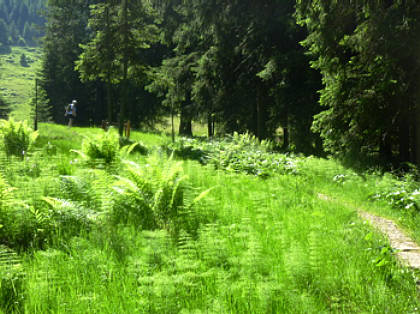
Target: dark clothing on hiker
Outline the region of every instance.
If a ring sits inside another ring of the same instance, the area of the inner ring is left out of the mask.
[[[75,100],[73,100],[66,108],[65,116],[68,122],[68,126],[71,127],[73,123],[73,122],[77,115],[76,114],[76,105],[77,101]]]

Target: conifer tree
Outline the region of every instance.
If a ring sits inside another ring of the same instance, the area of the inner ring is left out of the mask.
[[[420,38],[420,3],[416,1],[377,1],[355,2],[299,0],[297,4],[297,15],[299,23],[308,27],[309,35],[304,43],[314,58],[312,65],[321,72],[325,86],[321,91],[321,104],[326,109],[315,117],[314,129],[321,134],[327,151],[354,164],[381,163],[396,166],[408,161],[420,163],[419,149],[420,139],[418,128],[420,117],[418,113],[419,68],[418,53]]]
[[[157,29],[153,22],[153,13],[146,1],[137,0],[128,2],[124,0],[120,2],[112,1],[106,1],[91,7],[91,17],[89,21],[89,25],[93,32],[92,38],[87,44],[80,46],[84,49],[76,63],[82,79],[86,81],[93,80],[100,80],[106,84],[107,94],[107,112],[108,120],[112,121],[114,111],[111,97],[113,85],[118,88],[120,99],[119,117],[120,127],[120,133],[122,133],[122,124],[131,110],[128,106],[128,89],[129,80],[134,83],[142,74],[147,66],[141,59],[141,51],[149,48],[151,43],[155,42],[157,38]]]

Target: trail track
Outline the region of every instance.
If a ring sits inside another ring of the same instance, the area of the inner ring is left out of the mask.
[[[397,257],[401,262],[404,265],[414,270],[420,270],[420,246],[416,243],[409,237],[391,220],[378,216],[363,211],[359,211],[359,216],[366,221],[367,221],[373,226],[385,235],[390,241],[390,245],[395,252]],[[420,281],[418,278],[416,282],[417,288],[420,294]]]
[[[363,211],[359,211],[359,216],[370,223],[373,226],[387,236],[390,242],[390,246],[395,250],[397,256],[405,265],[415,269],[420,269],[420,246],[416,243],[409,237],[391,220],[368,213]]]
[[[420,246],[400,229],[394,221],[369,213],[359,209],[358,213],[361,218],[366,221],[388,238],[392,249],[396,252],[395,254],[402,264],[415,270],[420,270]],[[334,200],[327,195],[319,193],[317,197],[328,202]],[[417,286],[420,291],[420,280],[417,280]]]

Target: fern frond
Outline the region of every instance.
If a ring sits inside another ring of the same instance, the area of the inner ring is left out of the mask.
[[[82,151],[71,149],[70,152],[73,152],[79,155],[82,159],[87,160],[88,158],[88,156],[84,153]]]
[[[23,270],[22,265],[22,259],[18,256],[16,252],[6,246],[2,245],[0,245],[0,271],[5,271],[11,269],[16,269]]]
[[[207,196],[212,190],[216,188],[217,187],[212,187],[202,192],[196,197],[194,199],[191,204],[191,206],[199,202]]]
[[[135,147],[139,145],[138,143],[133,143],[133,144],[125,146],[124,146],[120,149],[120,153],[121,157],[125,158],[126,157],[133,151]]]

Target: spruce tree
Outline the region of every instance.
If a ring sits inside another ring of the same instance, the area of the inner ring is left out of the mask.
[[[418,74],[420,67],[418,56],[420,37],[420,4],[416,1],[373,1],[361,2],[321,1],[300,0],[297,6],[298,22],[307,27],[309,34],[304,43],[313,56],[312,66],[321,72],[325,86],[321,91],[321,104],[326,109],[315,117],[314,130],[320,133],[327,151],[354,165],[376,164],[380,163],[393,166],[398,166],[408,161],[420,163],[419,149],[420,141],[418,127],[420,120],[418,113],[418,94],[419,86]]]

